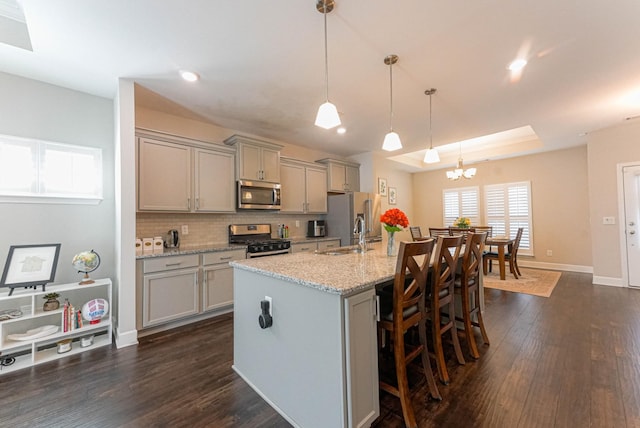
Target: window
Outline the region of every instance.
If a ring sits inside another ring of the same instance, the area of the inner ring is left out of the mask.
[[[102,198],[102,149],[78,146],[0,135],[0,202],[98,203]]]
[[[488,225],[493,227],[493,236],[515,236],[518,228],[523,227],[524,229],[519,248],[519,253],[524,254],[533,255],[532,229],[531,200],[530,182],[519,182],[517,183],[511,183],[492,185],[488,185],[484,187],[485,206],[485,218]]]
[[[466,217],[470,218],[472,224],[479,224],[479,187],[468,187],[464,188],[448,189],[443,190],[443,226],[451,226],[458,217]]]

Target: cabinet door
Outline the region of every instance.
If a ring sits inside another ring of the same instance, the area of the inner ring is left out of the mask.
[[[261,180],[261,148],[256,146],[245,144],[241,144],[238,146],[239,152],[239,170],[238,174],[240,179],[255,180]]]
[[[191,148],[181,145],[141,138],[138,145],[138,210],[143,211],[189,211],[191,203],[190,199],[191,191]]]
[[[226,263],[222,264],[214,265],[203,269],[204,280],[203,289],[203,299],[202,310],[205,311],[217,309],[222,307],[231,306],[233,303],[233,268]]]
[[[198,272],[198,268],[192,268],[147,275],[143,279],[143,327],[148,327],[199,313]]]
[[[317,246],[316,242],[309,242],[307,243],[301,243],[291,244],[291,253],[306,252],[312,252],[316,250]]]
[[[306,210],[309,213],[327,213],[327,174],[325,169],[306,168],[306,203],[307,201]]]
[[[305,167],[298,165],[283,164],[281,166],[281,212],[298,213],[302,213],[305,209]]]
[[[329,190],[337,192],[345,192],[346,165],[331,163],[328,165],[329,169]]]
[[[333,248],[337,248],[340,247],[340,240],[338,239],[339,240],[323,241],[319,241],[317,242],[317,246],[319,251],[326,250]]]
[[[278,150],[274,150],[266,148],[262,148],[262,180],[276,183],[280,182],[280,153]]]
[[[346,190],[353,192],[360,192],[359,168],[360,167],[346,166]]]
[[[345,314],[346,350],[347,401],[348,415],[348,426],[353,427],[369,426],[379,416],[379,394],[377,348],[375,297],[374,289],[346,298],[344,306]]]
[[[235,212],[235,186],[234,175],[235,159],[233,154],[197,149],[195,149],[195,210],[199,212]]]

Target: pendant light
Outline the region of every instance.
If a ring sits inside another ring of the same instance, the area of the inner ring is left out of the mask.
[[[463,162],[461,150],[461,145],[460,143],[459,156],[457,166],[454,170],[448,171],[446,172],[447,178],[453,181],[457,180],[463,177],[466,179],[470,179],[475,175],[477,171],[475,167],[469,168],[465,170],[463,166]]]
[[[402,146],[399,135],[393,131],[392,121],[393,115],[393,87],[392,68],[393,64],[397,63],[398,59],[397,55],[392,54],[385,57],[384,62],[387,65],[389,65],[390,77],[390,131],[385,136],[383,144],[382,149],[388,151],[392,151],[397,150],[402,148]]]
[[[319,107],[314,125],[327,129],[333,128],[341,124],[341,121],[336,106],[329,101],[328,59],[327,36],[327,13],[331,12],[335,5],[335,0],[317,0],[316,5],[317,10],[324,15],[324,33],[325,67],[325,73],[326,101]]]
[[[438,154],[437,150],[433,148],[432,141],[432,95],[436,92],[436,88],[432,88],[425,91],[425,95],[429,95],[429,136],[430,144],[429,149],[426,151],[423,162],[428,163],[435,163],[440,162],[439,154]]]

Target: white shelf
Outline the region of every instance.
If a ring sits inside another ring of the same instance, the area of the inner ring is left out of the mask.
[[[112,321],[111,317],[112,285],[110,279],[98,279],[93,284],[81,285],[75,283],[46,286],[46,291],[29,289],[16,289],[12,295],[8,297],[8,292],[0,294],[0,309],[30,305],[31,313],[25,316],[0,322],[0,351],[3,357],[15,356],[16,360],[11,366],[1,366],[0,374],[7,373],[17,370],[103,346],[111,345],[112,341]],[[98,323],[90,325],[87,320],[82,328],[71,330],[66,332],[62,331],[64,310],[63,308],[52,311],[42,311],[43,301],[42,296],[52,292],[60,293],[59,299],[63,306],[65,297],[77,309],[81,309],[82,305],[93,298],[102,298],[107,300],[110,306],[108,315]],[[56,325],[60,327],[59,331],[51,335],[24,341],[8,340],[7,335],[24,332],[45,325]],[[61,354],[57,353],[57,342],[63,339],[73,339],[72,350]],[[80,338],[92,334],[96,335],[92,345],[82,348],[80,344]]]

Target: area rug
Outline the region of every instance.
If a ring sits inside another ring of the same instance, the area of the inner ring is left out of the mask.
[[[530,269],[520,268],[522,275],[519,279],[515,279],[507,267],[506,280],[500,280],[498,268],[494,265],[494,271],[483,277],[483,283],[484,287],[529,294],[544,297],[549,297],[552,293],[561,275],[561,272],[536,269]]]

